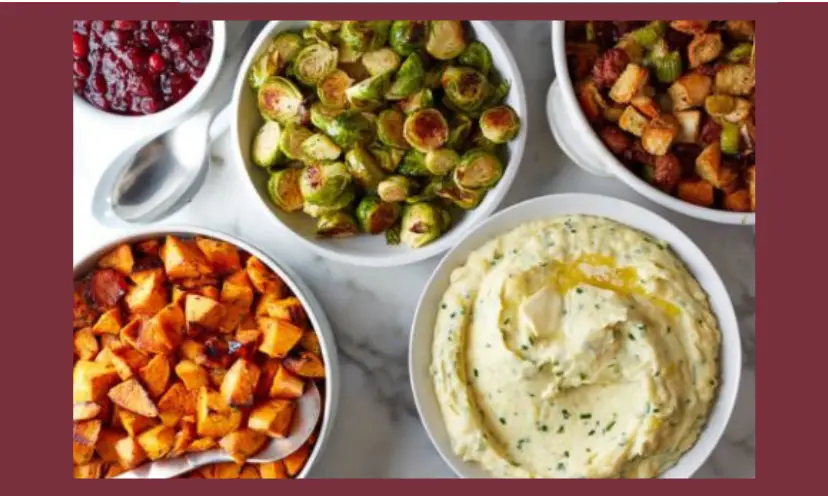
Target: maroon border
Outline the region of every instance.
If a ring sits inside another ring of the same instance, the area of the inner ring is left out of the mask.
[[[52,344],[51,335],[66,325],[62,311],[52,311],[57,301],[67,301],[68,288],[51,282],[65,267],[59,246],[68,246],[70,216],[62,206],[69,203],[70,169],[66,163],[72,144],[65,133],[70,116],[67,84],[50,69],[68,65],[68,25],[73,18],[155,18],[292,19],[314,17],[349,18],[356,12],[376,18],[467,18],[469,10],[478,18],[498,19],[651,18],[753,18],[761,25],[761,110],[764,171],[758,265],[762,287],[762,343],[757,352],[763,371],[757,387],[757,406],[764,425],[756,472],[764,480],[757,492],[805,489],[803,482],[821,478],[825,456],[823,411],[825,384],[814,379],[824,377],[825,324],[822,315],[826,266],[821,243],[826,223],[824,200],[828,166],[820,149],[825,143],[825,83],[828,77],[820,36],[825,34],[828,6],[816,4],[566,4],[387,4],[140,4],[3,4],[0,8],[3,73],[0,84],[6,122],[3,157],[5,193],[2,197],[6,236],[5,373],[3,380],[6,489],[18,494],[39,489],[88,495],[111,494],[113,487],[69,481],[67,454],[60,455],[61,431],[54,412],[70,389],[51,378],[65,374],[68,355],[63,344]],[[351,481],[347,487],[416,494],[429,489],[450,488],[451,481],[374,482]],[[118,487],[118,496],[143,495],[152,484],[153,494],[172,493],[181,482],[146,481],[138,484],[123,482]],[[737,481],[698,481],[673,485],[671,492],[696,496],[700,490],[735,490]],[[593,492],[610,490],[622,495],[660,493],[665,486],[628,486],[610,481],[595,481]],[[501,481],[467,481],[465,486],[483,495],[500,493],[507,488]],[[331,494],[345,487],[330,481],[309,481],[301,488],[309,494]],[[198,494],[224,496],[229,486],[203,481]],[[572,488],[573,481],[554,481],[555,489]],[[356,419],[338,418],[338,428]],[[266,491],[263,481],[248,481]],[[542,57],[549,47],[537,47]]]

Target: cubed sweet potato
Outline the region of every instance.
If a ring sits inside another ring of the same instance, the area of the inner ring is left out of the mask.
[[[73,403],[87,402],[96,401],[105,397],[111,386],[116,383],[118,379],[118,375],[114,367],[110,364],[101,363],[83,360],[79,360],[74,366],[73,375]]]
[[[285,438],[289,433],[295,409],[295,402],[283,399],[274,399],[255,406],[251,411],[248,420],[248,427],[253,430],[261,432],[275,438]]]
[[[127,469],[132,469],[142,464],[147,458],[147,456],[135,438],[125,437],[115,443],[115,450],[118,456],[120,465]]]
[[[299,346],[303,349],[312,353],[319,357],[323,356],[320,343],[317,334],[313,331],[305,331],[300,339]]]
[[[270,398],[279,398],[292,399],[300,397],[304,391],[304,381],[289,371],[283,366],[280,365],[270,385],[269,394]]]
[[[74,464],[79,465],[87,463],[91,460],[95,452],[95,445],[101,432],[102,422],[99,420],[89,420],[73,423],[73,460]]]
[[[101,405],[99,403],[90,401],[82,402],[73,403],[73,421],[80,421],[94,419],[101,413],[102,409]]]
[[[710,94],[712,85],[712,79],[706,75],[696,72],[691,72],[683,75],[668,88],[668,93],[671,98],[673,105],[673,110],[678,111],[685,110],[703,105],[706,97]]]
[[[214,478],[219,479],[238,479],[243,468],[243,464],[230,462],[226,462],[224,463],[216,463],[214,469]]]
[[[142,268],[134,272],[129,276],[134,284],[141,284],[148,279],[155,279],[163,283],[166,279],[166,275],[164,272],[163,267],[156,267]]]
[[[689,179],[680,181],[678,188],[678,197],[683,200],[693,204],[708,207],[712,205],[714,201],[714,189],[711,184],[703,180],[695,180]]]
[[[737,174],[731,169],[723,165],[722,160],[719,142],[714,142],[704,148],[700,154],[696,157],[695,166],[696,173],[703,179],[717,188],[723,189],[733,183],[737,178]]]
[[[166,456],[172,450],[175,439],[175,432],[173,428],[165,425],[158,425],[140,434],[137,438],[138,443],[151,460],[157,460]]]
[[[286,471],[284,463],[280,460],[279,461],[261,464],[259,466],[260,475],[262,479],[285,479],[289,478]]]
[[[246,272],[254,288],[261,294],[273,294],[278,295],[283,299],[287,294],[287,288],[284,282],[260,260],[256,256],[251,256],[246,263]]]
[[[253,301],[253,288],[246,271],[241,270],[227,277],[222,284],[220,298],[223,303],[236,305],[241,307],[245,307],[249,309]]]
[[[238,303],[231,303],[225,306],[226,311],[221,323],[219,326],[219,331],[223,333],[232,333],[238,328],[248,315],[249,307]]]
[[[255,465],[248,465],[250,464],[244,466],[240,475],[239,476],[240,479],[256,479],[260,478],[259,472]]]
[[[183,310],[177,304],[171,304],[164,307],[150,319],[145,322],[140,328],[137,343],[139,349],[152,353],[161,354],[171,354],[180,344],[183,339],[183,333],[185,322]]]
[[[271,357],[278,358],[286,356],[301,339],[303,332],[302,328],[295,325],[290,322],[276,318],[268,317],[259,317],[258,322],[259,327],[263,335],[259,350]]]
[[[215,464],[208,464],[196,470],[187,477],[189,478],[215,479]]]
[[[97,339],[90,328],[84,328],[74,333],[73,340],[74,353],[82,360],[93,360],[100,350],[100,346]]]
[[[277,359],[267,359],[262,363],[261,370],[261,374],[255,394],[258,401],[268,398],[270,390],[273,380],[281,365],[281,361]]]
[[[150,418],[143,416],[120,407],[118,413],[121,425],[130,437],[136,437],[148,429],[157,425],[156,421]]]
[[[139,377],[149,392],[151,397],[156,398],[161,396],[166,391],[170,376],[171,371],[169,361],[165,355],[155,355],[146,365],[139,369]]]
[[[172,412],[178,414],[178,419],[182,416],[196,413],[196,402],[198,392],[189,390],[180,382],[174,382],[158,402],[159,411],[163,413]]]
[[[73,301],[73,328],[78,329],[92,326],[98,318],[98,313],[89,302],[89,282],[85,280],[74,282]]]
[[[186,452],[191,453],[202,452],[207,450],[212,449],[216,446],[216,442],[214,438],[210,437],[204,437],[195,440],[186,448]]]
[[[230,433],[221,438],[218,445],[226,452],[238,463],[243,463],[250,457],[259,452],[267,440],[267,436],[263,433],[250,429],[242,429]]]
[[[138,381],[134,378],[123,382],[109,390],[108,396],[114,404],[122,408],[143,416],[153,418],[158,417],[158,409],[150,397],[148,393]]]
[[[199,436],[218,438],[222,437],[238,429],[241,424],[242,418],[242,414],[240,410],[231,408],[219,393],[206,387],[202,387],[198,392],[198,396],[196,416],[197,422],[197,432]]]
[[[289,455],[283,460],[287,474],[291,477],[296,476],[301,471],[308,459],[310,454],[310,446],[306,443],[296,451]]]
[[[204,255],[195,244],[190,241],[181,239],[174,236],[168,235],[165,239],[165,244],[161,247],[160,254],[163,261],[166,274],[169,279],[174,280],[211,276],[215,273]]]
[[[119,335],[105,334],[98,337],[102,349],[108,349],[112,351],[121,349],[122,348],[130,346],[129,344],[121,340]]]
[[[634,63],[629,63],[610,89],[609,95],[612,100],[618,103],[629,103],[642,87],[647,84],[649,73],[646,68]]]
[[[176,365],[175,370],[176,374],[188,390],[197,390],[209,384],[209,380],[207,372],[204,368],[192,361],[188,360],[182,360]]]
[[[196,429],[194,423],[186,422],[182,422],[181,428],[176,432],[173,447],[170,454],[171,456],[176,457],[180,456],[186,453],[187,449],[196,438]]]
[[[243,346],[249,345],[255,349],[257,349],[261,339],[262,333],[258,328],[242,328],[246,323],[242,323],[236,333],[236,341],[240,343]],[[255,321],[251,322],[255,326],[257,325]]]
[[[185,299],[185,303],[186,321],[188,326],[194,324],[207,329],[217,329],[222,322],[226,313],[226,309],[225,305],[215,300],[200,295],[192,294],[188,294]]]
[[[243,358],[238,358],[227,372],[223,380],[220,390],[222,396],[230,407],[244,407],[252,405],[255,391],[260,377],[260,370],[257,365]]]
[[[218,390],[222,384],[227,371],[226,369],[219,367],[215,367],[208,370],[208,374],[211,385]]]
[[[104,461],[100,460],[95,460],[84,464],[74,466],[73,471],[73,477],[77,479],[100,479],[103,472]]]
[[[105,428],[101,430],[97,441],[95,447],[96,452],[101,459],[108,463],[119,463],[119,457],[115,448],[117,443],[128,435],[120,431]]]
[[[196,237],[196,244],[216,273],[221,274],[227,274],[235,272],[242,269],[239,253],[237,248],[231,244],[218,240],[202,237]]]
[[[98,260],[98,267],[103,268],[111,268],[117,270],[128,277],[131,273],[133,268],[134,260],[131,248],[128,244],[121,244]]]
[[[120,331],[118,336],[121,342],[141,351],[138,347],[137,343],[140,331],[146,320],[140,316],[129,321]]]
[[[123,324],[121,313],[119,307],[113,307],[101,315],[93,327],[92,332],[97,335],[108,334],[117,335],[119,332]]]
[[[207,360],[204,344],[192,339],[186,339],[182,342],[179,350],[182,358],[189,360],[199,365],[204,364]]]
[[[751,211],[751,197],[749,191],[746,189],[738,189],[730,193],[725,194],[723,202],[725,209],[738,212],[747,212]]]
[[[116,459],[116,462],[109,465],[105,473],[104,478],[114,478],[123,473],[127,471],[127,470],[119,464]]]
[[[645,128],[641,138],[641,142],[644,149],[649,153],[656,156],[662,156],[666,154],[679,132],[680,127],[678,121],[673,115],[663,115],[651,120]]]
[[[143,367],[148,363],[148,358],[136,349],[129,347],[119,347],[115,348],[107,349],[110,353],[109,359],[116,370],[121,380],[126,380],[132,377]]]
[[[136,315],[151,316],[161,310],[167,303],[167,293],[162,276],[159,272],[154,272],[149,276],[138,281],[129,289],[125,298],[126,305],[131,313]]]
[[[265,294],[260,301],[264,303],[257,304],[257,316],[265,316],[290,322],[299,327],[305,327],[307,324],[307,317],[302,304],[298,298],[294,297],[289,297],[281,299],[269,298]]]

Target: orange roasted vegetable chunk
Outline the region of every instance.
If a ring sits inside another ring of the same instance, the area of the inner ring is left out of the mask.
[[[240,407],[252,405],[254,393],[260,377],[260,370],[258,366],[251,362],[243,358],[238,358],[225,375],[220,390],[222,396],[230,407]]]
[[[114,404],[137,414],[152,418],[158,417],[159,413],[157,408],[147,392],[137,380],[133,378],[123,382],[114,387],[109,391],[108,395]]]
[[[73,403],[87,402],[96,401],[105,397],[111,386],[117,382],[118,376],[114,367],[109,364],[80,360],[74,365],[73,378]]]
[[[165,238],[165,242],[160,251],[167,277],[172,280],[189,279],[199,278],[205,276],[212,276],[214,272],[204,255],[195,244],[189,241],[183,240],[174,236],[169,235]]]
[[[87,421],[77,422],[73,424],[73,460],[74,464],[79,465],[90,462],[95,452],[95,445],[101,432],[102,422],[99,420],[91,420]]]
[[[250,429],[242,429],[230,433],[223,437],[219,442],[219,446],[223,449],[238,463],[244,463],[246,459],[257,453],[262,447],[267,440],[267,436],[263,433]]]
[[[253,286],[259,293],[266,294],[273,294],[282,297],[286,296],[287,289],[283,281],[257,258],[252,256],[247,260],[246,267],[247,274]]]
[[[221,241],[209,238],[201,237],[196,237],[196,244],[217,274],[226,274],[242,270],[239,252],[237,248],[231,244]]]
[[[117,270],[128,277],[131,274],[134,263],[134,258],[130,246],[127,244],[121,244],[98,260],[98,267],[103,268],[111,268]]]
[[[263,335],[259,350],[271,357],[276,358],[285,357],[301,339],[303,332],[301,328],[287,321],[269,317],[259,317],[258,322],[259,327]]]

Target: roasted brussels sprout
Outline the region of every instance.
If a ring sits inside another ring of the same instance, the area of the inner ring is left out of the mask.
[[[278,53],[264,53],[255,60],[250,69],[248,76],[248,81],[251,87],[255,90],[261,87],[264,82],[271,77],[276,75],[279,68],[278,57]]]
[[[379,183],[377,190],[379,197],[385,202],[402,202],[415,193],[418,187],[417,183],[409,177],[398,175],[394,175],[388,177]]]
[[[406,117],[404,124],[403,135],[407,142],[415,149],[424,152],[437,149],[441,147],[447,142],[449,133],[448,125],[442,114],[438,110],[431,108],[427,108],[418,111]]]
[[[344,192],[351,181],[351,177],[345,165],[340,162],[334,162],[327,164],[311,164],[302,171],[299,182],[300,190],[305,201],[324,206],[332,202]]]
[[[401,231],[400,221],[385,231],[386,243],[389,245],[394,246],[399,245],[400,241],[400,229]]]
[[[413,248],[421,247],[437,239],[442,233],[442,229],[444,221],[441,211],[435,205],[425,202],[406,205],[403,211],[401,223],[400,238],[402,242]]]
[[[437,21],[430,21],[426,45],[427,52],[433,57],[438,60],[451,60],[463,53],[466,47],[466,35],[464,26],[462,21],[439,20]]]
[[[276,121],[283,125],[292,122],[302,122],[304,111],[303,96],[301,92],[290,80],[280,77],[272,77],[263,83],[258,91],[257,98],[259,110],[265,119]]]
[[[320,21],[310,21],[309,26],[323,33],[330,33],[338,31],[342,25],[342,21]]]
[[[347,73],[340,69],[336,69],[319,82],[317,89],[317,95],[322,105],[331,108],[341,109],[346,107],[348,103],[347,95],[347,91],[354,81]]]
[[[284,32],[277,35],[271,42],[267,50],[271,54],[277,54],[276,58],[278,65],[277,72],[292,63],[299,52],[304,45],[304,41],[299,34],[291,32]]]
[[[268,180],[267,187],[269,195],[274,204],[286,212],[293,212],[301,209],[304,201],[299,186],[299,181],[302,171],[299,169],[287,168],[271,174]]]
[[[497,144],[505,143],[515,138],[519,132],[521,124],[517,114],[508,106],[502,105],[487,109],[482,114],[479,120],[479,126],[483,135],[489,140]]]
[[[339,157],[342,151],[340,147],[335,143],[326,135],[322,133],[318,133],[311,136],[303,142],[301,148],[305,159],[311,162],[317,162],[334,161]]]
[[[317,222],[316,233],[317,236],[327,238],[341,238],[353,236],[358,233],[358,226],[353,216],[346,212],[338,211],[331,213],[325,214],[319,217]]]
[[[379,49],[386,43],[391,22],[389,21],[346,21],[342,24],[339,34],[341,41],[355,51],[360,52],[366,52]]]
[[[432,90],[441,88],[442,82],[442,74],[448,65],[442,62],[435,64],[426,71],[423,82],[424,87]]]
[[[319,42],[328,43],[332,41],[333,35],[332,33],[327,33],[320,30],[311,26],[309,26],[302,30],[301,35],[304,41],[308,44],[319,43]]]
[[[362,198],[357,208],[356,213],[357,220],[363,232],[371,234],[378,234],[390,228],[399,218],[401,209],[399,204],[395,203],[384,202],[377,196],[370,195]]]
[[[478,149],[484,150],[491,153],[495,153],[497,150],[497,144],[493,142],[484,136],[481,129],[477,126],[472,131],[466,141],[465,146],[465,150]]]
[[[324,204],[318,204],[306,201],[303,206],[303,212],[314,218],[318,218],[324,215],[347,209],[353,203],[356,198],[356,187],[352,182],[345,187],[344,191],[331,201]]]
[[[454,116],[450,125],[450,132],[446,147],[458,150],[462,148],[470,134],[474,122],[464,114],[458,114]]]
[[[288,158],[292,160],[304,160],[302,149],[303,142],[314,134],[305,127],[294,124],[288,124],[282,131],[279,143],[279,147],[282,153]]]
[[[453,66],[446,68],[443,72],[441,82],[444,90],[446,98],[451,105],[462,111],[474,111],[481,107],[487,97],[489,92],[487,79],[485,75],[474,69],[467,67],[458,67]]]
[[[293,75],[303,84],[309,86],[315,86],[337,68],[338,58],[338,51],[328,43],[322,42],[318,42],[301,49],[293,62]]]
[[[427,177],[431,174],[425,165],[425,154],[416,150],[409,150],[404,156],[397,170],[400,174],[412,177]]]
[[[343,110],[322,105],[321,102],[312,103],[310,110],[310,122],[317,128],[326,132],[338,116],[343,113]]]
[[[487,189],[478,189],[474,190],[461,187],[452,180],[442,183],[437,191],[437,196],[452,203],[456,206],[464,210],[470,210],[477,207],[485,196]]]
[[[402,64],[397,72],[394,80],[390,87],[385,94],[385,98],[389,100],[399,100],[408,97],[421,89],[425,74],[425,70],[421,59],[416,53],[408,56]]]
[[[266,121],[264,125],[258,130],[254,138],[251,155],[254,163],[259,166],[267,168],[277,164],[283,157],[283,155],[279,147],[282,131],[281,125],[274,121]]]
[[[410,114],[424,108],[428,108],[434,106],[433,93],[429,88],[422,88],[422,89],[413,94],[408,97],[401,100],[398,105],[399,109],[406,114]]]
[[[398,20],[393,22],[390,29],[389,40],[390,46],[399,54],[404,57],[416,52],[424,48],[426,44],[427,36],[427,21],[402,21]]]
[[[342,58],[344,54],[342,49],[340,49],[340,61],[339,68],[345,72],[355,81],[361,81],[370,77],[371,76],[367,71],[363,64],[358,60],[361,54],[357,54],[357,59],[353,62],[342,62]]]
[[[457,166],[454,170],[454,180],[459,187],[463,188],[472,189],[487,188],[496,184],[502,176],[503,172],[503,166],[498,157],[491,153],[480,149],[475,149],[467,152],[462,156]]]
[[[358,146],[366,146],[373,142],[375,135],[375,125],[362,113],[354,111],[347,111],[336,116],[327,128],[323,129],[338,145],[344,149],[348,149]]]
[[[448,178],[439,176],[431,176],[425,184],[417,193],[406,198],[405,201],[408,204],[412,204],[424,202],[430,202],[438,199],[440,191],[445,188],[445,184]]]
[[[434,175],[441,176],[449,173],[457,164],[459,160],[459,155],[454,150],[447,148],[439,148],[441,149],[432,150],[426,153],[425,158],[425,166],[428,171]]]
[[[477,70],[485,75],[489,74],[493,64],[491,54],[487,47],[482,43],[478,41],[471,41],[464,51],[458,56],[457,61],[459,64],[473,68]]]
[[[379,114],[376,125],[378,139],[385,145],[402,149],[406,149],[411,148],[403,135],[405,116],[399,111],[393,108],[384,110]]]
[[[366,69],[371,76],[375,76],[396,71],[400,67],[401,59],[399,55],[390,48],[386,47],[369,52],[362,55],[361,60]]]
[[[346,96],[353,109],[372,109],[381,105],[383,97],[389,85],[390,77],[389,73],[383,73],[361,81],[347,89]]]
[[[373,155],[377,163],[384,171],[393,172],[396,170],[406,151],[396,148],[388,147],[378,144],[374,144],[369,148],[369,152]]]
[[[362,186],[367,191],[375,191],[378,185],[385,177],[385,173],[371,154],[361,146],[356,146],[346,154],[345,159],[347,166],[347,170],[356,182]]]
[[[485,108],[501,104],[507,96],[511,88],[511,85],[509,81],[503,78],[493,70],[488,77],[488,95],[483,105]]]

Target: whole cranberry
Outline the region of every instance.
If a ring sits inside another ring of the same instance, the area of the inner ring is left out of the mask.
[[[124,31],[133,31],[139,28],[139,22],[137,21],[120,20],[112,21],[112,27],[117,30]]]
[[[189,49],[189,44],[184,37],[179,34],[174,34],[169,37],[168,45],[173,53],[177,53],[183,55],[187,53]]]
[[[127,47],[121,54],[121,59],[129,70],[139,73],[143,73],[147,71],[148,56],[136,47]]]
[[[204,68],[201,68],[191,67],[188,72],[191,79],[196,82],[203,76],[204,72]]]
[[[142,97],[148,97],[153,95],[154,89],[153,81],[151,76],[145,74],[143,75],[135,73],[131,73],[128,77],[127,81],[126,90],[129,93]]]
[[[82,79],[87,79],[90,74],[90,66],[87,60],[80,59],[73,62],[73,73]]]
[[[154,32],[159,36],[165,38],[170,35],[171,29],[171,25],[169,21],[152,21],[151,26]]]
[[[149,29],[138,31],[138,36],[137,41],[142,45],[147,48],[155,49],[161,46],[161,42],[155,32]]]
[[[90,88],[96,92],[101,94],[105,93],[107,88],[106,81],[103,75],[97,74],[90,78]]]
[[[189,52],[187,57],[188,61],[193,68],[203,68],[207,65],[208,55],[204,48],[198,47],[199,48],[194,48]]]
[[[88,41],[88,37],[82,34],[78,33],[73,33],[73,56],[76,58],[81,58],[87,55],[89,46]]]
[[[157,53],[153,53],[148,60],[148,68],[150,72],[158,74],[164,71],[166,67],[166,62],[162,56]]]
[[[189,72],[190,65],[187,58],[185,54],[174,52],[172,62],[176,72],[181,73]]]
[[[127,42],[128,36],[125,32],[120,31],[110,30],[103,37],[102,41],[104,46],[111,49],[120,48],[124,46]]]
[[[80,95],[85,87],[86,83],[84,79],[80,79],[79,77],[75,76],[73,79],[73,89],[76,93]]]

